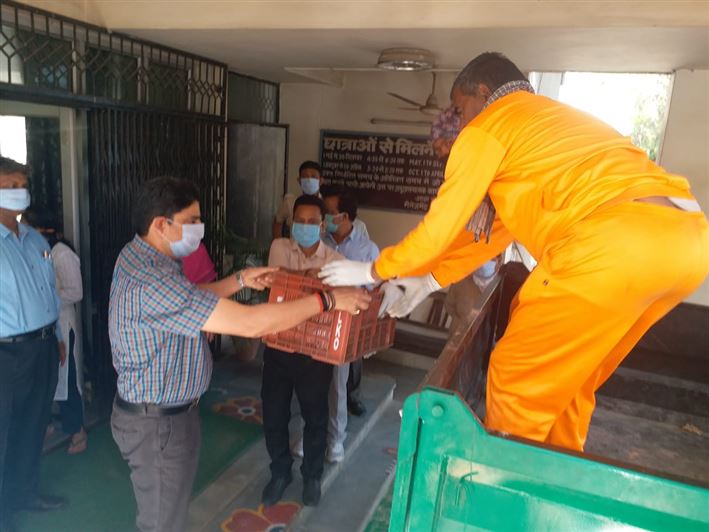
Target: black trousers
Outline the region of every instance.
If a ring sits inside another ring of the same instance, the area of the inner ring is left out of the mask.
[[[67,390],[67,399],[63,401],[58,401],[63,432],[74,435],[79,432],[83,426],[84,422],[83,404],[82,397],[77,387],[76,364],[74,356],[75,340],[75,333],[72,328],[69,333],[69,344],[67,352],[68,375]]]
[[[0,519],[7,517],[37,493],[40,458],[47,426],[50,420],[51,406],[57,383],[58,363],[58,345],[55,335],[42,339],[36,339],[12,344],[0,343]]]
[[[350,363],[347,385],[347,392],[348,402],[355,400],[360,400],[360,388],[362,376],[363,364],[363,358],[360,358]]]
[[[288,425],[290,418],[291,399],[294,390],[298,399],[304,420],[303,449],[304,455],[301,472],[304,479],[321,479],[324,467],[328,421],[328,395],[332,374],[332,366],[301,354],[292,354],[266,347],[264,354],[264,363],[261,394],[263,407],[263,424],[266,444],[271,460],[271,472],[274,477],[287,475],[290,471],[293,461],[289,446],[289,434]]]

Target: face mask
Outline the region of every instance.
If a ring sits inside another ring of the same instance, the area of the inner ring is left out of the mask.
[[[483,278],[491,278],[496,273],[497,265],[496,261],[490,260],[484,264],[476,271],[476,275],[478,275]]]
[[[302,247],[307,248],[312,246],[320,240],[320,225],[296,223],[292,223],[291,235]]]
[[[0,189],[0,208],[1,208],[13,211],[22,212],[26,210],[30,205],[30,195],[28,189],[24,188],[15,188],[13,189]]]
[[[182,258],[191,254],[196,251],[204,235],[204,223],[188,224],[180,224],[177,222],[168,221],[168,223],[180,225],[182,226],[182,236],[181,240],[175,242],[169,241],[170,248],[173,254],[177,258]]]
[[[326,230],[330,233],[336,233],[339,227],[339,225],[338,224],[334,222],[334,218],[339,215],[326,214],[325,219],[327,223]]]
[[[473,276],[473,280],[480,290],[484,290],[493,279],[497,269],[497,264],[495,260],[492,260],[487,262],[477,270],[475,271]]]
[[[314,195],[318,194],[320,181],[316,178],[304,177],[300,179],[300,183],[303,193],[307,195]]]

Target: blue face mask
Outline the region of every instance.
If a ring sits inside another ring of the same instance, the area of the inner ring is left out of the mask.
[[[334,218],[339,215],[326,214],[325,216],[326,224],[327,222],[326,228],[327,232],[332,233],[336,233],[339,227],[339,225],[338,224],[334,222]]]
[[[307,195],[315,195],[318,193],[319,189],[320,180],[316,178],[306,177],[300,178],[300,183],[303,193]]]
[[[203,223],[189,224],[179,224],[178,222],[168,221],[171,224],[177,224],[182,226],[182,238],[178,241],[168,241],[171,251],[176,258],[183,258],[190,255],[197,250],[202,239],[204,237],[205,227]]]
[[[23,212],[30,206],[30,195],[28,189],[24,188],[14,188],[12,189],[0,189],[0,208],[18,212]]]
[[[482,278],[487,279],[491,278],[496,273],[497,265],[496,260],[491,260],[482,265],[475,273],[478,276]]]
[[[308,248],[316,244],[320,239],[320,225],[298,223],[294,222],[291,229],[291,236],[297,241],[299,245],[305,248]]]

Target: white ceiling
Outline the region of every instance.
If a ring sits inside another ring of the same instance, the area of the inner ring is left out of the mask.
[[[391,46],[414,46],[427,48],[435,53],[437,66],[459,69],[481,52],[493,50],[505,53],[523,70],[562,71],[568,70],[638,72],[665,72],[680,68],[709,68],[709,31],[705,28],[534,28],[509,29],[483,28],[479,29],[421,30],[215,30],[130,30],[131,34],[204,55],[227,63],[233,70],[276,81],[296,81],[298,77],[285,71],[284,67],[373,67],[376,63],[379,51]]]
[[[438,66],[457,69],[481,52],[491,50],[504,52],[524,70],[562,71],[567,70],[641,72],[665,72],[680,68],[709,68],[709,1],[531,0],[524,1],[402,0],[219,1],[113,0],[30,0],[30,4],[227,63],[232,70],[276,81],[305,81],[285,68],[352,68],[373,67],[381,49],[397,46],[424,47],[435,53]]]

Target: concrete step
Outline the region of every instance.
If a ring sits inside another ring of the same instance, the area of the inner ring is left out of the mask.
[[[257,442],[224,472],[220,477],[193,500],[190,505],[188,528],[189,532],[206,531],[222,531],[222,525],[231,521],[236,511],[241,509],[255,513],[260,512],[260,500],[262,489],[270,479],[269,458],[265,446],[265,441],[262,439]],[[367,408],[367,413],[361,418],[350,416],[348,425],[348,437],[345,442],[345,460],[339,464],[326,464],[325,472],[322,479],[323,494],[327,493],[329,487],[334,481],[383,414],[388,411],[392,401],[395,384],[394,380],[387,376],[369,374],[362,382],[362,400]],[[299,473],[300,460],[296,459],[293,468],[293,482],[286,490],[282,501],[300,506],[302,502],[302,480]],[[313,509],[301,505],[298,512],[305,518]]]
[[[625,463],[666,476],[678,477],[685,482],[697,481],[709,484],[709,418],[660,408],[637,402],[610,397],[598,396],[597,407],[594,412],[586,445],[585,452]]]
[[[400,403],[392,402],[362,443],[324,493],[321,501],[318,507],[302,511],[288,528],[295,532],[356,532],[364,530],[381,499],[386,495],[394,478],[400,422]]]
[[[696,427],[704,434],[709,435],[709,417],[693,415],[685,412],[679,412],[665,408],[658,407],[608,396],[600,395],[596,395],[596,407],[608,411],[646,419],[652,421],[669,425],[676,427],[683,427],[688,425],[692,425]]]
[[[399,350],[405,351],[429,358],[437,358],[445,345],[448,338],[448,331],[446,330],[407,320],[398,320],[396,326],[396,331],[394,347]]]
[[[599,389],[598,394],[634,402],[702,417],[709,417],[709,384],[630,368],[621,367],[617,369],[605,384]]]
[[[668,377],[672,377],[701,383],[709,384],[709,359],[701,357],[699,353],[694,353],[690,356],[645,348],[637,345],[623,362],[621,367],[649,372]]]
[[[427,372],[432,368],[435,363],[436,358],[393,347],[379,352],[375,356],[377,360],[400,366],[422,370]]]

